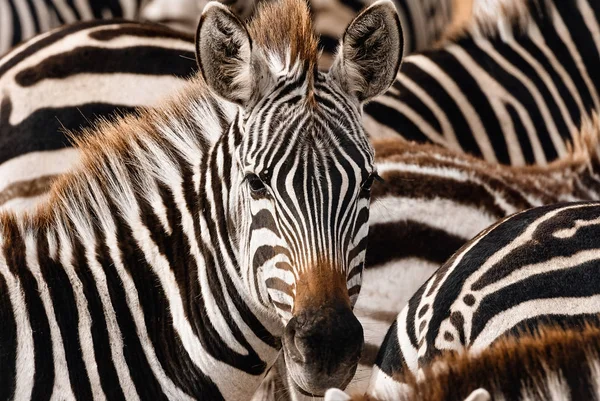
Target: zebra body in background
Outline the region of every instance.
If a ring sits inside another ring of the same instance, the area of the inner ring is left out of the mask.
[[[141,6],[148,0],[91,0],[71,2],[54,0],[47,1],[25,0],[0,0],[0,54],[3,54],[15,45],[40,33],[44,33],[59,26],[75,22],[96,19],[124,18],[129,19],[139,19]]]
[[[550,0],[474,1],[472,17],[465,29],[459,31],[437,48],[406,58],[395,83],[387,93],[365,108],[365,127],[371,136],[399,135],[408,140],[437,143],[447,148],[464,151],[489,161],[512,165],[535,164],[541,165],[565,155],[571,134],[577,131],[583,118],[589,118],[592,112],[599,110],[600,64],[600,2],[594,0],[572,1]]]
[[[409,370],[416,373],[428,366],[437,357],[448,352],[460,352],[466,348],[478,353],[504,335],[517,335],[524,330],[531,330],[548,323],[569,327],[578,327],[588,323],[599,324],[600,302],[600,255],[597,239],[600,234],[600,204],[596,202],[565,203],[535,208],[518,213],[487,229],[464,246],[445,263],[414,295],[401,312],[388,332],[379,352],[368,392],[373,397],[384,400],[397,400],[406,386],[392,378]],[[596,173],[589,176],[587,181],[598,187],[600,176]]]
[[[194,45],[191,37],[158,25],[102,21],[92,21],[63,28],[48,35],[42,35],[15,49],[0,60],[0,204],[7,210],[31,210],[42,200],[47,198],[47,191],[56,177],[70,170],[79,156],[65,132],[90,127],[97,118],[130,113],[137,107],[154,105],[167,96],[177,92],[196,71]]]
[[[162,106],[90,128],[77,140],[82,154],[78,167],[55,182],[49,199],[35,213],[23,216],[7,213],[0,215],[0,349],[0,399],[174,399],[247,400],[282,348],[290,377],[305,391],[321,395],[331,385],[345,386],[355,371],[363,341],[362,329],[351,311],[360,290],[366,243],[370,189],[375,177],[372,148],[359,120],[362,103],[386,90],[398,72],[402,32],[392,2],[382,0],[360,14],[347,29],[338,51],[345,63],[337,62],[327,75],[316,69],[317,47],[306,6],[302,0],[284,0],[261,8],[248,26],[217,1],[206,6],[198,28],[196,51],[201,77],[188,82],[184,90]],[[372,48],[361,41],[363,31],[369,31]]]
[[[600,330],[593,326],[585,326],[582,330],[566,329],[555,326],[542,326],[531,333],[527,332],[521,333],[518,338],[506,337],[498,339],[491,347],[480,352],[443,355],[424,368],[422,374],[417,378],[409,372],[398,380],[409,384],[412,391],[409,395],[398,393],[385,398],[375,398],[363,395],[350,396],[338,390],[329,390],[325,397],[325,401],[390,401],[398,399],[406,401],[523,401],[596,401],[600,392],[600,384],[598,380],[598,366],[600,366]]]
[[[529,75],[498,67],[499,60],[512,49],[531,48],[535,45],[542,49],[536,29],[564,38],[588,8],[594,10],[599,6],[583,1],[577,3],[565,2],[558,11],[552,3],[546,3],[544,18],[533,19],[526,10],[518,9],[516,22],[507,22],[505,17],[497,17],[496,25],[507,26],[501,38],[494,29],[488,34],[493,18],[476,7],[469,34],[436,50],[406,57],[394,87],[385,95],[367,105],[364,120],[371,137],[378,138],[389,135],[391,126],[406,139],[440,144],[445,147],[482,156],[485,160],[519,164],[525,162],[543,164],[566,154],[567,144],[596,97],[596,88],[584,85],[595,62],[596,48],[592,48],[569,70],[546,62],[541,70],[533,58],[521,57],[530,61]],[[183,79],[195,72],[191,38],[144,24],[111,24],[68,28],[22,46],[0,60],[0,87],[4,88],[2,93],[0,137],[4,154],[0,159],[2,163],[27,153],[69,147],[69,141],[57,128],[75,129],[98,116],[109,116],[117,109],[127,112],[133,106],[152,105],[172,84],[175,89],[183,84]],[[43,195],[51,179],[46,176],[40,185],[33,182],[38,172],[20,166],[32,164],[24,157],[23,162],[1,167],[3,180],[0,203],[13,202],[6,205],[28,207],[38,201],[30,195]],[[586,49],[598,41],[591,16],[574,30],[573,37],[591,37]],[[493,65],[499,79],[513,76],[515,85],[505,89],[487,70],[475,66]],[[48,174],[58,174],[68,169],[68,163],[58,163],[48,156]],[[570,6],[570,18],[562,17],[562,24],[549,24],[548,19],[555,20]],[[561,54],[559,60],[569,60],[577,55]],[[560,112],[560,105],[569,105],[567,114]],[[33,154],[37,161],[51,154]],[[144,88],[160,88],[153,94]],[[29,121],[51,122],[47,126]],[[460,59],[467,68],[457,67]],[[64,97],[57,97],[55,93],[65,93]]]

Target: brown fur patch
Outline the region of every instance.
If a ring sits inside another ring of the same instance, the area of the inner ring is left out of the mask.
[[[299,274],[296,283],[296,293],[294,303],[294,315],[302,310],[318,307],[324,305],[330,305],[335,304],[349,306],[350,305],[345,275],[340,271],[329,266],[319,266]]]
[[[11,200],[18,198],[25,198],[38,196],[48,192],[52,184],[58,177],[58,175],[45,175],[29,180],[25,180],[14,182],[9,185],[3,190],[0,193],[0,206]]]
[[[491,0],[454,0],[453,5],[454,10],[453,20],[438,43],[439,46],[443,45],[448,42],[455,42],[470,34],[477,37],[483,36],[496,35],[500,26],[512,27],[514,31],[523,31],[531,19],[528,6],[528,0],[507,0],[503,1]],[[544,0],[537,3],[541,4]]]
[[[529,389],[536,383],[544,384],[540,381],[550,372],[562,375],[565,383],[575,383],[579,386],[571,396],[579,401],[588,401],[580,393],[589,390],[589,364],[591,360],[598,360],[600,347],[600,328],[590,326],[580,330],[567,330],[559,328],[547,327],[541,329],[536,333],[525,333],[518,337],[507,337],[497,341],[494,345],[477,355],[449,353],[440,357],[425,369],[418,383],[414,375],[410,374],[395,378],[400,381],[408,384],[416,391],[405,401],[462,401],[478,388],[485,388],[493,397],[495,393],[519,395],[521,386],[526,385]],[[366,395],[353,395],[351,401],[380,401]],[[514,400],[514,396],[507,396],[506,400]]]
[[[479,388],[484,388],[492,394],[497,392],[505,394],[518,388],[523,383],[531,388],[534,383],[539,383],[550,372],[562,374],[567,382],[572,374],[578,376],[581,382],[585,381],[587,372],[586,363],[593,359],[597,360],[600,347],[600,328],[590,326],[581,331],[547,327],[542,329],[537,333],[501,339],[491,347],[476,356],[465,354],[448,354],[435,361],[426,369],[422,380],[417,384],[413,376],[400,379],[411,384],[418,391],[410,400],[429,401],[442,401],[463,400],[473,391]],[[585,401],[574,394],[574,399]]]
[[[255,17],[248,25],[248,29],[253,40],[261,47],[277,54],[285,61],[289,50],[292,64],[297,60],[306,65],[307,70],[310,74],[316,67],[318,59],[318,42],[313,29],[310,12],[306,0],[282,0],[278,1],[261,3]]]

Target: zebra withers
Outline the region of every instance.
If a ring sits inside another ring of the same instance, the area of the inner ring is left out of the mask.
[[[600,392],[600,383],[598,379],[600,362],[600,330],[593,326],[586,326],[581,330],[576,330],[550,326],[543,326],[531,333],[523,333],[517,338],[501,338],[491,347],[478,353],[448,354],[438,358],[417,378],[409,372],[403,377],[398,379],[409,384],[411,392],[401,400],[408,401],[523,401],[590,401],[597,400]],[[371,397],[358,395],[352,397],[338,390],[331,390],[326,394],[325,401],[391,401],[401,394],[375,400]]]
[[[388,332],[377,358],[368,393],[380,399],[396,399],[405,387],[391,378],[409,370],[415,373],[426,367],[437,357],[448,352],[459,352],[467,348],[477,352],[491,345],[501,336],[516,335],[524,330],[534,329],[543,323],[559,324],[565,327],[577,327],[588,323],[599,324],[600,302],[600,274],[600,252],[596,243],[600,230],[600,204],[596,202],[573,202],[535,208],[511,216],[484,231],[458,251],[415,293]],[[588,177],[598,182],[598,175]]]
[[[373,151],[359,121],[362,103],[388,89],[398,69],[402,41],[398,17],[391,1],[379,1],[359,15],[347,29],[337,61],[327,75],[316,69],[317,47],[304,1],[286,0],[264,6],[247,27],[220,3],[209,3],[198,26],[197,52],[201,75],[168,104],[89,129],[78,141],[82,153],[80,165],[53,185],[49,201],[32,215],[0,215],[0,310],[2,315],[0,399],[175,399],[248,400],[282,347],[289,373],[299,388],[320,395],[331,385],[344,386],[353,376],[363,343],[362,329],[351,310],[360,289],[368,228],[369,191],[376,176]],[[214,96],[210,89],[238,106]]]

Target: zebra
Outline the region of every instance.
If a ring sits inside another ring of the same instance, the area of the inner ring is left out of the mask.
[[[457,249],[484,228],[507,215],[526,208],[559,201],[598,199],[596,191],[581,192],[577,186],[579,181],[585,181],[586,167],[593,162],[594,145],[587,146],[575,136],[575,144],[582,142],[584,150],[566,156],[555,164],[543,169],[532,168],[511,170],[470,157],[429,145],[417,145],[398,141],[373,141],[377,155],[376,164],[383,163],[380,173],[386,181],[385,185],[375,183],[371,192],[375,203],[371,209],[369,243],[365,265],[365,284],[354,312],[364,326],[369,328],[367,347],[356,382],[369,370],[385,331],[398,313],[398,309],[429,275]],[[92,60],[103,70],[102,62],[115,63],[124,52],[113,51],[123,49],[141,59],[148,57],[145,46],[128,46],[143,43],[155,49],[166,41],[177,41],[177,47],[163,59],[172,69],[194,57],[193,48],[189,48],[184,36],[148,25],[95,22],[84,29],[70,31],[54,42],[45,43],[31,52],[40,58],[23,55],[3,75],[5,90],[12,89],[10,82],[20,75],[38,77],[32,85],[18,85],[7,99],[18,99],[10,105],[14,111],[6,112],[8,101],[2,109],[4,117],[19,115],[23,118],[32,115],[33,111],[19,111],[17,107],[42,104],[44,87],[40,83],[58,81],[72,96],[63,98],[74,102],[50,110],[66,110],[65,116],[74,116],[78,119],[64,124],[72,128],[80,124],[88,124],[93,112],[79,106],[68,109],[71,104],[79,105],[93,102],[75,96],[94,96],[99,82],[105,87],[106,98],[114,101],[105,106],[129,111],[128,107],[145,100],[151,103],[157,101],[144,92],[137,98],[137,88],[151,87],[150,81],[167,93],[170,85],[183,84],[191,66],[172,72],[163,65],[147,65],[158,68],[147,75],[114,74],[104,81],[90,79],[84,74],[55,74],[53,80],[43,75],[53,70],[43,60],[51,60],[68,73],[72,65],[80,65],[78,56],[101,50]],[[0,177],[8,180],[20,175],[24,168],[32,169],[37,166],[34,162],[53,153],[45,152],[11,160],[11,170],[0,171]],[[14,132],[39,132],[49,128],[57,132],[57,127],[44,128],[49,119],[43,114],[35,119],[42,122],[38,131],[24,128],[16,118]],[[69,147],[56,153],[58,159],[66,162],[58,168],[70,169],[68,157],[79,158],[78,153]],[[42,176],[41,185],[48,185],[52,177],[44,177],[44,165],[33,173],[34,180],[25,181],[26,189],[36,183],[35,177]],[[3,147],[10,150],[23,143],[39,145],[35,141],[7,135],[16,145]],[[70,52],[74,43],[90,45],[86,52]],[[472,192],[492,201],[478,203],[467,197]],[[56,142],[44,150],[64,148],[60,134]],[[465,225],[460,213],[469,213],[471,224]],[[11,94],[23,89],[28,101]],[[63,100],[53,97],[44,106],[49,107]],[[465,188],[462,192],[444,191],[444,188],[457,187]],[[419,187],[408,185],[417,182],[436,184]],[[81,90],[81,82],[89,82],[88,90]],[[396,285],[406,282],[401,292]],[[48,144],[48,140],[42,137],[39,143]],[[162,71],[169,71],[159,78],[155,77]],[[415,213],[415,204],[420,206],[419,213]],[[21,54],[17,51],[9,60]],[[2,122],[1,127],[11,126]],[[61,174],[58,169],[50,172]]]
[[[466,244],[423,284],[404,307],[387,333],[378,355],[367,393],[374,398],[396,400],[406,389],[406,384],[397,382],[392,378],[409,371],[419,374],[439,356],[449,352],[460,352],[466,348],[476,353],[494,343],[500,336],[514,336],[525,330],[530,330],[544,324],[558,324],[564,327],[579,327],[583,324],[599,324],[600,301],[597,270],[600,258],[596,242],[600,218],[600,202],[568,202],[533,208],[510,216],[485,230]],[[594,172],[585,181],[599,183],[600,177]]]
[[[0,308],[3,317],[0,360],[3,372],[0,399],[176,399],[247,400],[282,348],[290,375],[302,390],[319,395],[329,386],[344,386],[353,375],[363,343],[362,328],[351,310],[359,293],[368,229],[369,191],[377,176],[372,148],[361,126],[360,109],[364,102],[386,90],[397,73],[402,42],[401,24],[391,1],[376,2],[352,21],[342,39],[338,59],[327,75],[316,68],[317,48],[307,7],[302,0],[284,0],[261,7],[255,19],[247,26],[222,4],[213,1],[205,7],[198,28],[196,50],[200,73],[176,97],[160,106],[88,129],[77,141],[82,154],[79,166],[53,184],[49,200],[31,214],[0,214]]]
[[[581,330],[566,329],[558,326],[543,326],[533,332],[521,332],[518,338],[510,337],[498,339],[493,346],[478,353],[446,354],[431,364],[418,379],[409,373],[403,381],[410,383],[412,391],[405,401],[486,401],[497,400],[516,401],[520,400],[543,401],[559,401],[572,400],[589,401],[596,400],[600,390],[600,384],[598,380],[598,366],[600,366],[600,331],[596,326],[587,325]],[[326,401],[375,401],[372,397],[358,395],[350,396],[338,390],[330,390],[325,397]],[[391,398],[377,400],[386,401]]]
[[[365,107],[365,127],[372,136],[401,136],[408,140],[437,143],[445,147],[463,151],[492,162],[515,165],[533,164],[542,165],[566,154],[571,133],[575,132],[583,119],[598,111],[600,76],[600,3],[594,0],[572,1],[548,0],[492,0],[474,2],[471,19],[435,49],[405,58],[400,74],[390,91]]]

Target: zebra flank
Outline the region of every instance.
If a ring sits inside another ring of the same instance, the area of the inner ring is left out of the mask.
[[[574,135],[575,143],[567,156],[546,166],[509,167],[491,163],[433,145],[410,143],[396,139],[373,141],[378,172],[385,181],[373,185],[369,238],[366,260],[366,283],[365,302],[360,301],[358,307],[395,314],[427,278],[433,273],[461,247],[480,232],[504,217],[529,208],[555,203],[600,199],[599,122],[586,121],[579,134]],[[381,287],[379,278],[385,276],[387,285]]]
[[[576,330],[550,326],[543,326],[532,332],[521,333],[518,338],[510,337],[499,339],[490,347],[478,353],[449,353],[436,359],[422,371],[418,378],[409,373],[395,379],[407,384],[407,390],[384,398],[376,398],[366,395],[358,395],[350,396],[338,390],[328,391],[324,401],[388,401],[392,400],[415,401],[489,401],[493,400],[512,401],[526,400],[531,401],[588,401],[597,400],[600,389],[598,378],[600,362],[600,331],[597,327],[589,326]]]

